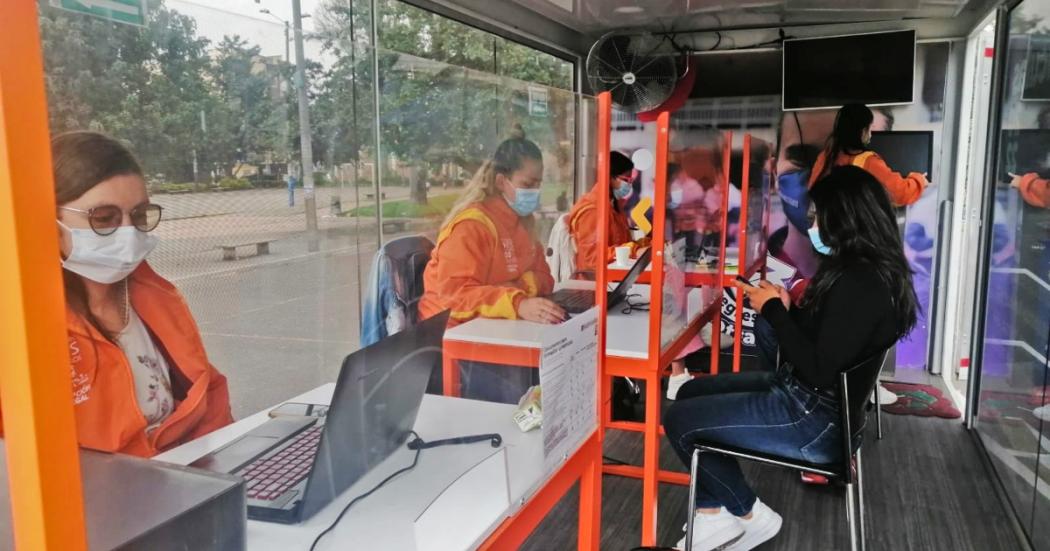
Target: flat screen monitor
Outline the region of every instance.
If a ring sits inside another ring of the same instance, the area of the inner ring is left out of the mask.
[[[863,103],[869,105],[903,104],[912,102],[915,65],[915,31],[910,30],[810,39],[798,39],[786,40],[783,45],[783,77],[782,96],[784,110],[810,109],[836,107],[848,103]]]
[[[933,181],[932,161],[933,145],[933,131],[886,131],[884,132],[873,132],[869,146],[874,151],[883,159],[892,170],[905,176],[909,173],[913,172],[926,174],[929,181]]]
[[[1030,35],[1028,39],[1028,46],[1025,67],[1025,76],[1021,99],[1035,101],[1050,101],[1050,37]]]
[[[1012,179],[1009,174],[1023,175],[1029,173],[1037,173],[1044,177],[1050,177],[1050,130],[1044,129],[1022,129],[1020,130],[1002,130],[1000,138],[998,178],[1000,182],[1008,182]]]

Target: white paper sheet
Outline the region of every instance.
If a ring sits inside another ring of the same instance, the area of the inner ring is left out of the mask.
[[[540,364],[541,401],[543,414],[542,430],[545,468],[551,472],[574,452],[591,433],[598,423],[596,382],[598,377],[597,366],[597,307],[591,309],[547,330],[542,341]]]

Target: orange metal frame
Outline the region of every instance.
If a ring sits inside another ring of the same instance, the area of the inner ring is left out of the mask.
[[[36,1],[27,0],[5,1],[0,22],[0,305],[0,331],[5,343],[0,349],[0,386],[14,537],[17,549],[86,550],[86,535],[65,326],[65,301],[58,262],[59,254],[56,225],[50,213],[56,212],[51,170],[49,129]]]
[[[643,465],[603,465],[600,457],[595,460],[604,474],[641,479],[643,486],[642,545],[655,545],[657,521],[659,483],[688,485],[688,474],[659,468],[659,442],[664,433],[660,423],[661,381],[666,368],[703,324],[711,322],[717,327],[721,302],[716,300],[682,332],[681,336],[665,348],[661,346],[661,327],[664,233],[666,218],[661,209],[654,209],[653,245],[654,263],[648,278],[651,286],[648,351],[647,359],[605,357],[605,326],[600,327],[599,344],[601,363],[601,424],[603,430],[622,430],[643,433]],[[516,517],[508,520],[494,538],[512,547],[523,541],[576,478],[586,479],[589,474],[580,470],[592,468],[583,455],[589,453],[583,448],[568,462]],[[539,366],[539,350],[535,349],[452,341],[445,341],[445,394],[459,395],[459,362],[465,360],[494,362],[506,365],[534,368]],[[646,409],[644,422],[613,421],[611,417],[611,385],[613,377],[629,377],[646,382]],[[669,114],[664,113],[657,120],[657,163],[654,204],[659,205],[665,202],[669,135]],[[723,153],[724,171],[724,198],[722,228],[728,227],[729,164],[733,135],[726,133]],[[606,165],[610,134],[608,127],[599,124],[599,185],[609,183]],[[736,275],[714,274],[694,274],[694,280],[687,279],[687,285],[733,285]],[[742,185],[741,225],[739,238],[741,255],[746,255],[747,185]],[[596,270],[596,289],[606,288],[608,281],[621,279],[625,270]],[[603,202],[598,207],[599,218],[598,237],[600,243],[607,242],[608,205]],[[763,266],[764,257],[748,264],[748,259],[743,256],[737,262],[747,278]],[[583,514],[600,514],[600,495],[592,497],[591,507],[585,507],[581,494],[581,531],[583,526]],[[742,328],[742,297],[738,297],[734,335],[740,335]],[[748,181],[750,136],[745,134],[744,181]],[[733,371],[739,371],[740,351],[739,339],[735,339]],[[720,267],[725,263],[726,231],[722,231],[723,239],[720,249]],[[600,312],[605,310],[605,293],[597,293]],[[712,373],[717,373],[717,354],[712,354]],[[599,96],[599,110],[610,109]],[[485,548],[497,549],[490,538]],[[597,526],[601,519],[595,519],[590,526]]]

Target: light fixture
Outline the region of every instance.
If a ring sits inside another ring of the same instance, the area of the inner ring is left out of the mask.
[[[644,8],[640,6],[633,6],[629,5],[627,6],[620,6],[613,9],[614,13],[625,15],[630,15],[639,14],[643,12]]]

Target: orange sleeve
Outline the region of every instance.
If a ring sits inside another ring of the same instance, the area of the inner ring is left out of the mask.
[[[570,221],[572,233],[576,247],[576,263],[575,270],[580,271],[591,271],[596,269],[599,264],[598,260],[597,225],[597,208],[585,208],[574,219]]]
[[[1023,200],[1033,206],[1041,208],[1050,208],[1050,180],[1040,178],[1038,174],[1034,173],[1028,173],[1021,177],[1018,188]]]
[[[509,285],[492,285],[485,278],[489,271],[490,259],[497,246],[491,231],[481,222],[471,219],[464,219],[454,223],[443,240],[440,236],[437,253],[439,260],[431,266],[438,271],[430,281],[437,281],[435,292],[443,306],[450,309],[452,319],[464,320],[476,317],[518,319],[517,306],[526,296],[525,290]],[[553,280],[548,267],[544,271],[546,279],[537,282],[537,286],[548,284],[553,288]]]
[[[878,154],[872,154],[864,162],[864,168],[882,183],[889,195],[891,202],[897,206],[905,206],[913,204],[919,199],[927,184],[926,177],[919,173],[910,173],[907,177],[903,177],[898,173],[893,171]]]
[[[534,243],[535,248],[533,265],[519,278],[519,286],[527,289],[526,296],[531,297],[548,295],[552,293],[555,283],[549,266],[546,261],[543,247],[538,243]],[[515,302],[515,316],[517,305]]]
[[[598,256],[599,251],[597,229],[598,217],[597,208],[588,208],[581,211],[571,223],[571,232],[577,248],[576,259],[576,271],[583,271],[596,270],[599,266],[603,266],[615,257],[615,247],[629,245],[635,246],[633,242],[629,240],[604,247],[605,253],[604,263],[599,261]],[[609,233],[610,239],[616,240],[611,227]],[[610,212],[610,227],[615,223]]]
[[[209,364],[210,382],[207,389],[206,410],[204,415],[193,431],[192,437],[196,438],[233,423],[227,380],[215,367]]]

